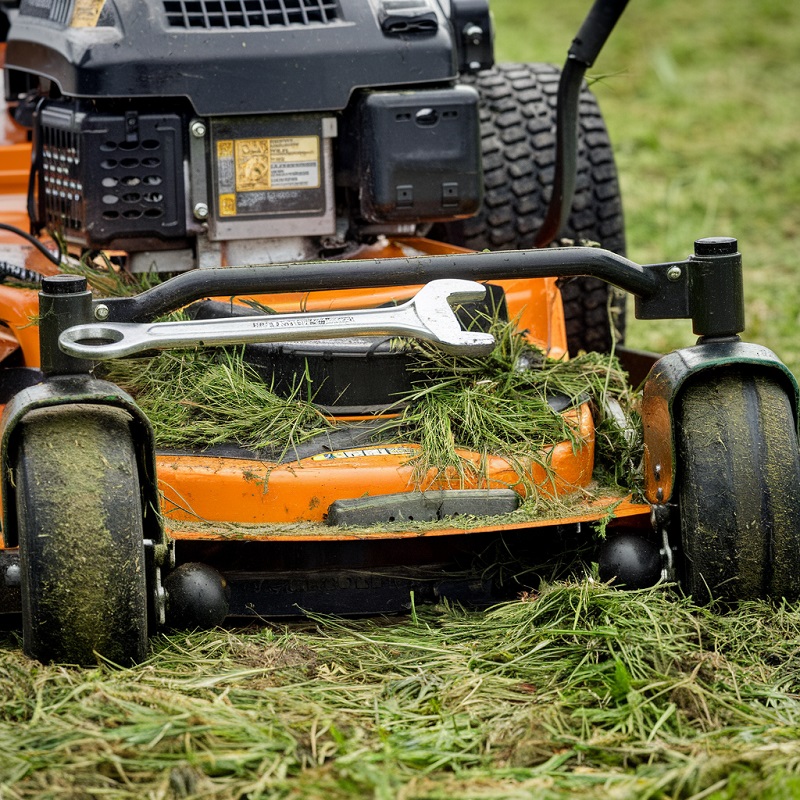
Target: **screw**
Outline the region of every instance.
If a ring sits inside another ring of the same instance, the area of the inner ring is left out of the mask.
[[[468,25],[463,29],[463,34],[466,40],[471,44],[475,46],[479,45],[482,43],[484,36],[483,28],[473,23]]]
[[[19,587],[21,584],[21,572],[19,564],[12,564],[5,570],[5,586],[10,588],[15,587]]]
[[[206,134],[206,127],[203,122],[198,120],[193,122],[190,127],[191,134],[196,138],[203,138]]]
[[[200,203],[195,204],[193,211],[195,218],[202,220],[207,219],[209,212],[208,204],[200,202]]]
[[[673,282],[679,280],[682,276],[682,269],[678,266],[671,266],[667,271],[667,279]]]
[[[94,316],[96,320],[100,321],[104,321],[108,319],[109,315],[109,309],[107,305],[103,304],[98,304],[94,309]]]

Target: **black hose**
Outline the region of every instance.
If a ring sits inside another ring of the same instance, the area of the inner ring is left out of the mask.
[[[40,284],[44,275],[36,271],[4,261],[0,261],[0,284],[9,278],[25,283],[34,284]],[[31,244],[51,262],[57,266],[61,266],[61,255],[53,253],[35,237],[27,232],[15,226],[0,222],[0,230],[6,230],[19,236]]]
[[[593,65],[601,50],[626,7],[628,0],[596,0],[582,25],[569,50],[568,57],[584,64],[587,68]]]
[[[534,238],[534,247],[547,247],[558,235],[566,223],[572,206],[576,179],[578,136],[579,104],[582,82],[587,68],[591,67],[625,8],[629,0],[595,0],[569,50],[559,83],[556,120],[556,147],[555,170],[551,196],[545,220]]]
[[[587,66],[575,60],[568,59],[564,66],[558,87],[556,129],[556,150],[555,169],[551,195],[545,219],[534,239],[534,247],[546,247],[556,238],[568,219],[573,199],[576,179],[577,164],[579,99]]]
[[[5,230],[13,233],[25,239],[50,261],[58,267],[61,263],[61,255],[52,253],[47,247],[34,236],[15,226],[5,223],[0,222],[0,230]]]

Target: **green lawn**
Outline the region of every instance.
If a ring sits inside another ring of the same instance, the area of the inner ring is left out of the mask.
[[[693,239],[709,235],[737,236],[745,262],[748,338],[772,347],[796,373],[800,372],[800,349],[795,342],[800,310],[797,258],[800,209],[800,4],[781,0],[655,0],[647,3],[632,1],[591,74],[615,146],[626,214],[630,258],[645,263],[683,258],[691,252]],[[583,0],[563,0],[555,5],[524,0],[494,0],[499,59],[562,62],[568,44],[589,4]],[[630,323],[630,344],[661,351],[693,341],[689,322]]]

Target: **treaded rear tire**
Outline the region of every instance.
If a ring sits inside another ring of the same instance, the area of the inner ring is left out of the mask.
[[[430,235],[475,250],[527,249],[533,247],[534,238],[545,217],[554,174],[555,154],[555,125],[559,69],[549,64],[511,64],[501,64],[462,81],[473,84],[481,96],[481,128],[485,195],[482,208],[476,217],[435,225]],[[625,254],[624,222],[617,174],[610,142],[596,99],[586,87],[580,97],[578,170],[575,195],[565,235],[570,239],[592,241],[616,253]],[[561,284],[570,354],[583,350],[609,351],[614,340],[608,320],[614,323],[617,343],[624,338],[625,295],[594,277],[563,280]]]
[[[119,409],[101,406],[79,405],[32,411],[23,419],[15,465],[16,502],[20,551],[24,652],[39,661],[94,665],[100,656],[124,667],[144,659],[147,651],[147,607],[141,497],[137,465],[127,414]]]
[[[682,394],[677,422],[679,468],[678,501],[680,509],[683,589],[700,603],[786,597],[792,601],[800,595],[800,458],[792,408],[784,389],[768,376],[740,370],[720,372],[688,386]]]

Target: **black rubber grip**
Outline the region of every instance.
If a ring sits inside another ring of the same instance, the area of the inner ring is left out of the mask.
[[[628,3],[628,0],[596,0],[582,25],[569,50],[569,57],[578,61],[589,67],[593,64]]]

